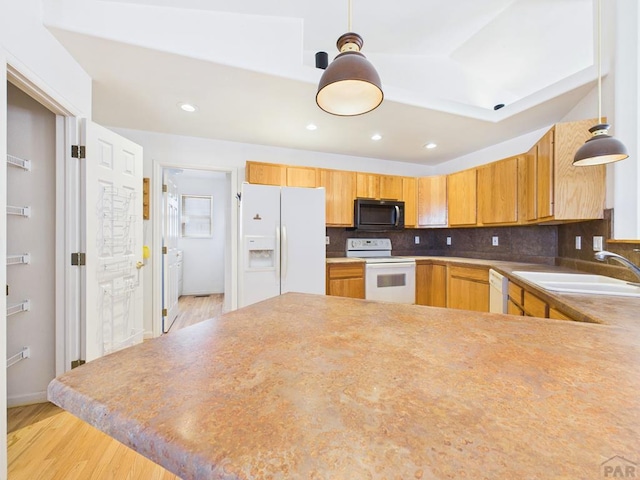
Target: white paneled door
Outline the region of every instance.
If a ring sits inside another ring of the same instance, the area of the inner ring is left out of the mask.
[[[163,185],[163,205],[164,211],[163,220],[164,224],[163,239],[163,333],[167,333],[175,320],[179,312],[178,304],[179,294],[179,281],[180,271],[178,244],[178,237],[180,233],[179,200],[176,184],[169,177],[168,171],[165,171]]]
[[[83,358],[88,361],[143,340],[142,275],[140,269],[142,265],[142,147],[96,124],[86,121],[85,128],[86,159],[81,163],[84,204],[84,248],[86,259],[83,282],[85,303],[82,307],[83,315],[81,342]]]

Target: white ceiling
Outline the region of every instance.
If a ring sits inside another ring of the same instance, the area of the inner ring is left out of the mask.
[[[240,3],[218,0],[44,0],[44,22],[93,79],[93,118],[98,122],[110,126],[427,164],[443,162],[560,121],[593,87],[596,73],[593,64],[593,0],[352,0],[352,27],[365,38],[362,51],[375,66],[382,80],[386,98],[381,107],[366,115],[349,118],[333,117],[315,106],[315,91],[322,71],[313,67],[315,51],[328,51],[330,59],[338,53],[334,42],[348,29],[347,0],[246,0]],[[176,106],[181,102],[194,103],[199,109],[193,114],[184,113]],[[439,144],[433,151],[422,148],[429,141]],[[375,143],[370,138],[375,132],[384,136]],[[315,123],[319,129],[308,132],[306,124]],[[492,110],[496,103],[506,103],[502,110]]]

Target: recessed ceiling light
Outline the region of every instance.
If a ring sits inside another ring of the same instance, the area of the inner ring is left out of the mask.
[[[308,124],[306,127],[306,129],[312,131],[317,130],[318,127],[314,124]]]
[[[429,149],[433,149],[437,147],[437,144],[431,142],[424,145],[424,148]]]
[[[382,135],[378,134],[373,134],[375,135],[372,135],[371,139],[375,141],[378,141],[382,139]]]
[[[187,103],[180,103],[179,106],[183,111],[191,113],[196,111],[197,109],[197,107],[191,104]]]

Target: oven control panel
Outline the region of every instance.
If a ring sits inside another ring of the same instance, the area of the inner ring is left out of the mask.
[[[348,238],[346,251],[359,250],[379,250],[383,251],[392,249],[391,242],[390,238]]]

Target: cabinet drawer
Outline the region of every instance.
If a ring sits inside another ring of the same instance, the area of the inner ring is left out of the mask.
[[[508,294],[509,298],[513,300],[513,302],[519,306],[523,306],[523,292],[524,292],[523,288],[509,281],[508,288]]]
[[[529,292],[524,290],[524,300],[523,304],[525,312],[529,315],[536,317],[547,318],[548,314],[547,313],[548,305],[543,301]]]
[[[329,266],[328,271],[328,275],[329,279],[336,279],[364,277],[364,264],[334,264]]]
[[[554,308],[550,307],[549,308],[549,318],[551,319],[566,320],[573,321],[573,319],[567,316],[561,312]]]
[[[488,269],[483,269],[466,267],[450,266],[450,276],[484,283],[488,283]]]
[[[507,313],[513,315],[523,316],[524,314],[523,310],[520,307],[520,306],[515,303],[514,303],[512,299],[508,299],[508,308]]]

